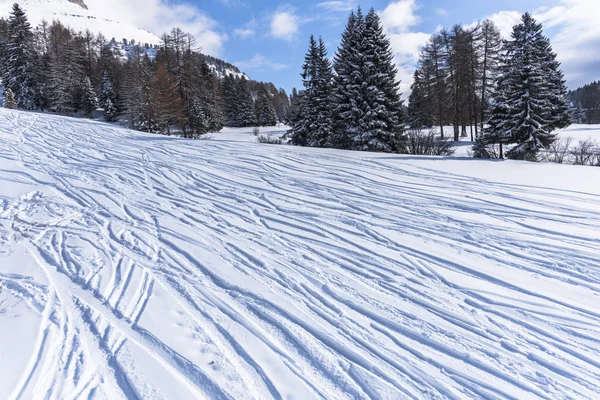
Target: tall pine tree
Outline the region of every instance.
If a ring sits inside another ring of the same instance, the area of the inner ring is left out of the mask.
[[[332,84],[333,76],[331,64],[328,59],[326,47],[321,38],[317,42],[311,34],[309,48],[305,58],[302,75],[305,90],[301,100],[298,117],[292,129],[292,143],[296,145],[316,147],[324,147],[331,144],[332,122],[332,108],[331,104],[332,98]]]
[[[334,57],[333,67],[336,72],[333,91],[334,117],[334,132],[332,138],[332,147],[343,148],[352,148],[352,140],[359,132],[359,125],[364,113],[361,108],[361,93],[363,79],[361,66],[363,62],[363,56],[361,52],[364,27],[364,18],[360,6],[355,14],[353,10],[348,19],[338,50]]]
[[[254,110],[254,101],[246,78],[243,75],[236,85],[236,105],[235,126],[242,127],[252,126],[256,124]]]
[[[81,106],[84,116],[88,118],[92,118],[93,112],[97,109],[98,105],[98,101],[95,94],[91,81],[89,77],[85,77],[83,85],[81,102]]]
[[[5,58],[3,64],[2,82],[4,87],[11,90],[15,98],[15,102],[18,108],[29,110],[36,108],[37,90],[36,88],[37,84],[36,80],[37,72],[35,68],[36,64],[36,55],[34,47],[33,32],[23,9],[16,2],[8,19],[8,29],[5,47]]]
[[[389,152],[405,152],[404,136],[402,129],[402,103],[399,92],[399,84],[396,80],[397,71],[394,65],[390,42],[385,35],[379,16],[372,8],[363,19],[360,8],[356,15],[351,14],[335,63],[337,74],[335,96],[338,106],[336,111],[338,124],[337,129],[340,136],[347,135],[347,142],[351,148],[355,150]]]
[[[566,97],[567,93],[559,63],[548,39],[542,34],[542,25],[536,22],[529,13],[523,15],[521,23],[513,28],[512,39],[506,43],[505,58],[502,67],[502,75],[498,80],[492,115],[487,128],[475,148],[494,143],[504,144],[516,144],[506,155],[509,159],[535,160],[540,149],[546,148],[556,140],[553,130],[570,124],[570,116]]]
[[[256,117],[256,121],[258,126],[275,126],[277,123],[277,117],[274,106],[272,101],[271,96],[262,84],[259,88],[256,103],[255,101]]]

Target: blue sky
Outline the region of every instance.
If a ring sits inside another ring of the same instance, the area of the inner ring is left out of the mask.
[[[198,33],[199,43],[206,51],[236,64],[253,79],[273,82],[289,91],[293,86],[301,87],[300,67],[310,34],[321,35],[328,45],[331,54],[336,50],[349,10],[359,4],[365,9],[372,7],[379,11],[392,43],[399,69],[399,78],[403,80],[403,90],[406,94],[420,47],[431,33],[442,27],[449,27],[458,23],[468,25],[489,17],[507,34],[522,12],[530,11],[546,26],[545,33],[550,37],[564,67],[570,88],[600,78],[600,0],[405,0],[391,1],[379,0],[358,2],[354,0],[290,0],[286,2],[275,1],[225,0],[203,1],[199,0],[179,1],[168,0],[169,5],[176,3],[188,12],[184,16],[190,20],[184,26]]]

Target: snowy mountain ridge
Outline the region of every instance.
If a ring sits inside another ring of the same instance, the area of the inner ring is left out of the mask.
[[[101,32],[109,39],[113,37],[120,42],[124,38],[128,40],[134,39],[137,43],[159,44],[160,40],[158,36],[146,30],[119,21],[117,15],[113,18],[102,17],[100,12],[96,12],[102,7],[102,0],[50,0],[0,0],[0,15],[7,16],[15,2],[20,4],[24,8],[33,27],[43,20],[50,22],[56,19],[77,31],[84,31],[88,29],[95,33]]]
[[[117,15],[112,16],[104,5],[103,0],[0,0],[0,16],[7,17],[11,10],[14,3],[19,3],[25,10],[32,26],[36,26],[43,20],[49,21],[58,20],[76,31],[84,31],[88,29],[94,33],[102,33],[108,40],[115,39],[124,55],[131,50],[133,46],[123,44],[123,38],[129,43],[133,40],[142,47],[146,44],[151,46],[161,44],[161,39],[156,34],[121,21]],[[239,70],[219,66],[220,60],[213,62],[207,58],[208,64],[216,75],[221,78],[227,73],[239,77],[243,75]],[[156,52],[148,51],[150,57]]]

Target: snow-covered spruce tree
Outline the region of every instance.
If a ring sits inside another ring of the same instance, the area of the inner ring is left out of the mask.
[[[207,63],[202,61],[200,66],[200,70],[198,75],[201,79],[197,83],[197,87],[191,91],[191,101],[188,107],[188,123],[192,133],[192,137],[196,138],[205,133],[218,131],[222,129],[222,114],[218,103],[217,88],[218,84]]]
[[[225,120],[225,124],[229,126],[235,126],[236,122],[237,110],[237,90],[235,78],[231,74],[227,74],[223,79],[221,83],[221,90],[223,98],[223,111]]]
[[[207,132],[215,132],[220,131],[223,127],[223,123],[224,117],[221,109],[222,97],[220,90],[220,83],[206,62],[202,61],[200,69],[201,83],[201,90],[203,102],[207,115],[208,128]]]
[[[364,27],[364,18],[360,6],[355,14],[353,10],[349,16],[339,47],[334,57],[333,67],[336,72],[332,96],[334,109],[334,130],[331,140],[332,147],[341,148],[351,148],[352,137],[357,134],[360,121],[363,115],[360,102],[360,93],[362,82],[362,71],[360,67],[362,63],[361,44]]]
[[[252,126],[256,124],[254,110],[254,101],[246,78],[243,75],[236,85],[236,110],[237,114],[235,117],[235,126],[242,127]]]
[[[33,32],[23,9],[16,2],[8,19],[8,29],[5,46],[5,58],[2,63],[3,67],[2,82],[4,87],[11,90],[15,98],[15,103],[18,108],[30,110],[36,108],[37,91],[36,88],[36,56],[34,44]]]
[[[399,92],[399,84],[396,80],[397,71],[394,65],[390,43],[384,33],[379,17],[373,8],[363,19],[360,8],[356,14],[351,14],[340,48],[334,62],[337,75],[334,91],[334,97],[337,104],[336,114],[338,137],[348,136],[346,141],[351,149],[367,151],[394,152],[405,152],[405,140],[402,128],[402,103]]]
[[[85,77],[82,90],[81,106],[84,116],[88,118],[92,118],[93,112],[97,109],[98,105],[98,101],[97,99],[89,77]]]
[[[303,66],[302,78],[305,89],[300,103],[298,116],[292,128],[292,143],[296,145],[316,147],[324,147],[330,144],[331,139],[332,125],[331,95],[333,74],[331,65],[327,57],[327,50],[321,38],[318,43],[311,34],[309,48]]]
[[[11,89],[10,88],[6,90],[4,94],[5,94],[4,107],[8,109],[13,109],[17,108],[17,106],[15,100],[14,95]]]
[[[271,96],[262,84],[259,89],[257,99],[255,103],[255,107],[256,121],[258,126],[275,126],[277,123],[277,117],[274,106],[272,101]]]
[[[315,115],[311,111],[313,93],[312,86],[316,78],[317,71],[316,70],[317,46],[313,35],[310,35],[310,40],[309,49],[305,56],[305,60],[302,66],[302,71],[301,75],[303,79],[303,84],[305,88],[304,94],[298,106],[298,113],[291,130],[291,142],[293,145],[306,146],[308,142],[308,132],[313,129],[312,122],[310,118]]]
[[[314,95],[313,100],[317,113],[315,123],[315,129],[309,132],[308,139],[308,145],[314,147],[321,147],[330,146],[333,126],[332,96],[333,82],[333,72],[332,65],[328,57],[327,47],[320,36],[318,44],[316,65],[317,77],[316,85],[314,87]]]
[[[501,69],[501,76],[497,81],[492,113],[488,125],[479,141],[478,146],[496,143],[501,144],[517,144],[505,155],[510,159],[535,160],[540,149],[546,148],[556,140],[552,130],[569,125],[570,116],[566,97],[567,93],[559,63],[548,39],[542,34],[542,25],[537,23],[529,13],[523,15],[521,23],[513,28],[512,39],[505,44],[505,57]],[[475,154],[479,150],[474,148]]]
[[[104,110],[104,120],[108,122],[112,122],[116,121],[118,115],[117,104],[117,94],[111,79],[110,74],[105,70],[102,75],[100,89],[98,98],[99,104]]]

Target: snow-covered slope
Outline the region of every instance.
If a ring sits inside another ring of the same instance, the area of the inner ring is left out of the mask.
[[[159,44],[160,40],[158,36],[147,31],[120,21],[118,15],[109,17],[102,0],[87,0],[83,3],[87,7],[83,7],[77,2],[72,2],[68,0],[0,0],[0,15],[7,16],[15,2],[19,3],[26,11],[30,21],[34,27],[44,19],[50,22],[56,19],[77,31],[83,31],[87,29],[95,33],[101,32],[110,40],[113,36],[118,42],[124,38],[128,40],[134,39],[139,43]]]
[[[195,141],[141,134],[84,120],[0,110],[0,281],[0,398],[301,399],[323,398],[426,399],[551,399],[600,398],[600,168],[402,156],[253,144],[239,131],[214,135],[213,140]]]

